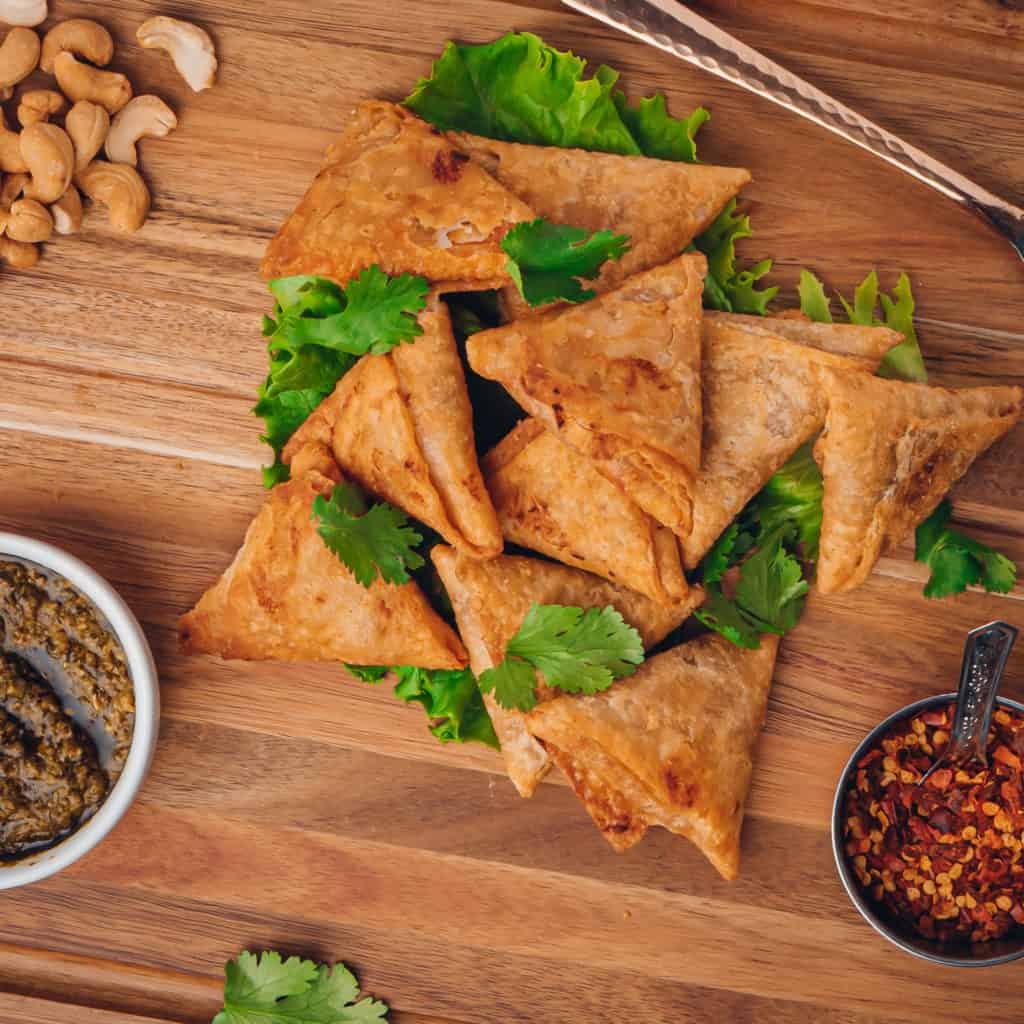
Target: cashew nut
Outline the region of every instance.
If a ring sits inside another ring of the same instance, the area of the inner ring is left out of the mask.
[[[67,235],[77,233],[81,227],[83,216],[81,196],[75,185],[71,185],[63,197],[50,206],[54,224],[54,229],[58,234]]]
[[[20,152],[20,135],[7,127],[2,109],[0,109],[0,172],[15,173],[23,173],[29,170]]]
[[[57,54],[54,60],[54,70],[60,88],[72,103],[86,100],[100,104],[112,115],[125,106],[132,96],[132,87],[127,77],[119,73],[100,70],[79,62],[72,53],[65,51]]]
[[[53,217],[44,205],[32,199],[20,199],[13,203],[9,214],[6,232],[7,236],[15,241],[28,242],[45,242],[52,236],[54,225]]]
[[[48,15],[47,0],[0,0],[0,22],[15,26],[35,27],[45,21]]]
[[[106,109],[98,104],[87,101],[79,101],[72,108],[65,118],[65,129],[73,141],[75,153],[75,173],[80,172],[90,163],[102,147],[109,131],[110,117]]]
[[[114,50],[113,40],[107,29],[97,22],[86,19],[78,18],[62,22],[52,27],[43,40],[39,65],[44,72],[53,74],[55,58],[59,53],[67,51],[81,57],[97,66],[105,66],[111,62]]]
[[[131,232],[139,229],[145,221],[150,207],[150,193],[142,178],[134,168],[128,165],[94,161],[75,178],[78,187],[90,198],[107,206],[112,227],[120,232]]]
[[[21,195],[29,180],[28,174],[24,173],[8,174],[4,179],[0,191],[0,213],[9,211],[12,205]]]
[[[147,49],[162,49],[170,55],[176,68],[195,93],[213,86],[218,65],[213,41],[204,30],[193,24],[165,16],[149,18],[138,30],[136,36],[140,44]]]
[[[176,116],[163,100],[153,94],[133,98],[115,117],[106,140],[106,154],[112,162],[138,166],[136,143],[142,136],[165,137],[177,126]]]
[[[27,91],[22,94],[17,112],[18,119],[24,127],[42,121],[47,121],[52,116],[62,113],[66,106],[66,100],[58,91],[40,89]]]
[[[16,27],[9,31],[0,46],[0,87],[8,87],[16,85],[34,71],[38,64],[41,45],[38,35],[30,28]]]
[[[31,243],[26,243],[3,237],[0,237],[0,263],[6,263],[17,269],[27,269],[35,266],[39,259],[39,251],[37,246]]]
[[[45,203],[55,202],[65,193],[71,181],[75,166],[74,146],[66,132],[57,126],[42,121],[24,129],[20,137],[21,154],[33,179],[25,190],[26,197]]]

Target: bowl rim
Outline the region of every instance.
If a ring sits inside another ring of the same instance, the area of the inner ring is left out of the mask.
[[[111,584],[83,561],[54,545],[14,533],[0,532],[0,556],[29,561],[62,576],[92,601],[106,619],[124,650],[132,681],[135,700],[135,718],[129,752],[120,777],[95,814],[63,840],[24,859],[0,865],[0,890],[11,889],[43,880],[65,869],[90,851],[112,831],[134,800],[151,764],[156,745],[160,712],[158,677],[151,649],[139,622],[124,600]]]
[[[873,746],[880,735],[898,721],[938,704],[955,702],[958,696],[954,691],[921,699],[905,706],[892,713],[867,733],[852,752],[839,777],[832,808],[831,835],[833,853],[838,874],[848,897],[865,921],[879,934],[905,952],[919,959],[946,966],[975,967],[993,966],[1010,962],[1024,957],[1024,941],[1019,951],[982,958],[937,954],[917,948],[886,925],[863,896],[848,864],[841,837],[842,804],[849,780],[857,762]],[[1006,706],[1024,716],[1024,704],[1010,698],[998,696],[997,705]]]

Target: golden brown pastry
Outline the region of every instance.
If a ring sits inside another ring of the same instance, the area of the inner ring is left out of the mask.
[[[759,650],[741,649],[717,634],[708,634],[649,659],[634,675],[593,696],[561,695],[526,713],[527,728],[544,743],[607,840],[619,852],[639,841],[650,826],[660,825],[693,841],[725,879],[734,879],[738,872],[743,812],[751,782],[753,754],[764,720],[778,643],[777,637],[763,636]]]
[[[692,484],[700,463],[701,402],[700,337],[701,303],[706,262],[701,254],[688,254],[652,270],[635,275],[618,288],[581,305],[561,309],[473,335],[466,343],[470,364],[480,375],[503,383],[520,405],[559,437],[585,455],[654,518],[681,536],[689,534]]]
[[[302,447],[313,441],[328,446],[344,472],[372,493],[397,506],[440,533],[450,543],[479,557],[492,557],[503,550],[501,532],[477,462],[471,406],[447,307],[434,291],[418,318],[424,333],[384,355],[363,357],[339,382],[333,394],[322,402],[286,445],[282,457],[287,464]]]
[[[831,375],[829,411],[825,430],[813,451],[824,478],[823,519],[816,585],[823,594],[852,589],[865,580],[883,551],[903,541],[936,507],[953,484],[964,475],[977,456],[1019,421],[1023,391],[1017,387],[982,387],[956,391],[859,375]]]
[[[180,621],[179,634],[183,649],[191,653],[208,653],[231,659],[293,661],[338,661],[358,664],[411,665],[450,670],[466,665],[467,655],[458,637],[433,610],[416,584],[391,585],[378,578],[368,589],[362,586],[325,544],[311,515],[316,495],[329,496],[342,477],[326,449],[312,445],[293,460],[293,479],[274,488],[248,529],[241,549],[221,578]]]
[[[505,537],[512,542],[636,590],[663,605],[678,604],[688,592],[677,537],[642,510],[622,490],[599,473],[592,462],[545,429],[539,421],[527,417],[484,457],[481,467]]]
[[[361,102],[347,130],[329,149],[319,176],[270,244],[262,265],[263,277],[272,278],[302,274],[326,276],[343,284],[362,270],[376,263],[388,274],[407,272],[423,276],[448,291],[499,287],[510,281],[500,240],[513,224],[535,218],[532,210],[452,145],[446,138],[403,107],[382,101]]]
[[[703,323],[723,326],[758,335],[782,338],[815,348],[861,361],[868,370],[875,372],[888,351],[905,340],[903,334],[885,327],[816,322],[801,316],[760,316],[705,310]]]
[[[562,148],[497,141],[465,133],[448,133],[453,143],[541,216],[553,222],[581,227],[589,231],[610,230],[630,237],[630,249],[619,261],[608,261],[592,286],[600,293],[612,289],[628,277],[671,260],[712,223],[723,207],[752,178],[747,170]]]
[[[722,532],[800,446],[815,436],[824,425],[827,406],[827,382],[821,371],[828,366],[837,372],[867,376],[868,365],[861,359],[851,359],[740,326],[729,320],[707,318],[703,325],[703,404],[702,465],[693,487],[692,531],[682,541],[686,566],[693,569]]]
[[[449,547],[436,546],[431,556],[452,602],[461,635],[469,651],[470,666],[477,676],[502,662],[507,644],[518,630],[532,604],[558,604],[584,608],[613,606],[640,634],[645,648],[652,647],[687,618],[704,597],[700,588],[691,589],[687,599],[674,607],[662,606],[637,593],[584,572],[558,564],[522,556],[501,556],[488,562],[471,559]],[[508,775],[522,796],[529,797],[551,765],[550,757],[525,729],[522,712],[501,708],[489,693],[484,698],[501,745]],[[542,688],[537,699],[544,700],[548,695]]]

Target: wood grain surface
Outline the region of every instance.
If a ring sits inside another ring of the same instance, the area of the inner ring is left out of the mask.
[[[810,600],[807,615],[783,646],[745,825],[740,880],[726,884],[688,843],[657,830],[623,857],[612,854],[564,785],[545,785],[531,802],[518,799],[489,750],[437,745],[418,712],[328,666],[235,665],[179,656],[173,624],[228,562],[260,501],[258,424],[249,412],[266,361],[258,324],[269,303],[255,267],[267,240],[310,182],[323,149],[362,96],[402,97],[450,37],[482,42],[515,27],[619,68],[634,96],[663,88],[677,113],[704,102],[714,116],[700,137],[704,160],[750,166],[757,180],[744,194],[757,233],[743,254],[776,257],[774,279],[791,303],[800,266],[847,292],[874,266],[887,287],[906,269],[918,295],[921,342],[936,383],[1024,383],[1023,267],[1006,244],[946,199],[795,116],[544,1],[213,0],[52,2],[54,16],[100,16],[117,38],[115,66],[177,109],[181,128],[167,140],[142,143],[142,166],[155,194],[153,217],[136,237],[113,236],[100,212],[90,214],[83,234],[50,245],[37,269],[0,275],[0,526],[61,544],[108,576],[143,621],[160,666],[165,711],[157,760],[136,804],[109,839],[63,876],[0,896],[0,1024],[128,1024],[208,1021],[217,1008],[223,961],[247,946],[346,960],[401,1024],[513,1021],[584,1024],[595,1021],[866,1024],[1024,1019],[1024,968],[1019,965],[957,973],[918,962],[885,945],[854,913],[834,873],[828,837],[829,806],[840,767],[865,731],[901,704],[954,686],[964,630],[996,616],[1019,621],[1021,592],[928,602],[909,547],[885,559],[866,585],[848,596]],[[1006,0],[711,0],[694,6],[730,31],[1010,200],[1024,177],[1024,5]],[[956,519],[1024,564],[1024,431],[1018,429],[978,464],[956,493]],[[136,47],[135,26],[156,12],[197,19],[215,35],[222,63],[217,89],[193,96],[164,59]],[[1005,692],[1024,698],[1024,652],[1011,661]]]

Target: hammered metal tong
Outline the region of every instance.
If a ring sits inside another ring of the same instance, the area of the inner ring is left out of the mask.
[[[1003,621],[995,621],[969,631],[966,640],[954,718],[949,740],[943,753],[920,779],[918,785],[922,785],[928,777],[940,767],[955,767],[975,761],[987,766],[987,746],[990,723],[1004,669],[1019,630]]]
[[[984,218],[1008,239],[1024,261],[1024,209],[1014,206],[836,100],[674,0],[562,0],[569,7],[589,15],[658,48],[770,100],[826,128],[896,166]]]

